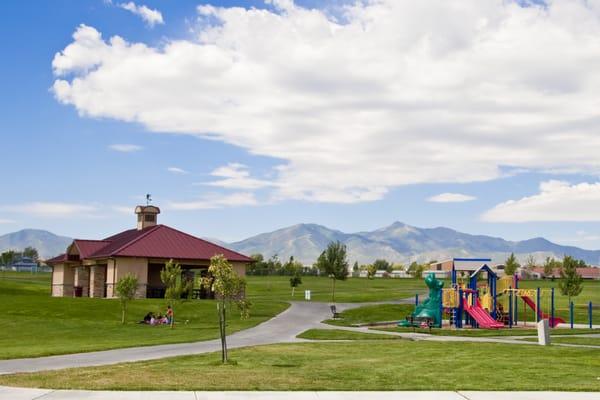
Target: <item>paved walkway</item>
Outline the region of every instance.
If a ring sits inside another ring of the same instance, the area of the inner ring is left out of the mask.
[[[280,343],[303,342],[307,340],[295,338],[298,334],[308,329],[340,329],[360,332],[393,335],[415,340],[454,342],[487,342],[536,346],[536,342],[525,341],[514,338],[492,337],[468,337],[429,335],[420,333],[374,331],[364,327],[345,327],[328,325],[320,322],[331,317],[329,304],[317,302],[293,302],[287,310],[273,318],[252,328],[237,332],[227,337],[228,347],[232,349],[242,347]],[[35,358],[0,360],[0,375],[5,374],[51,370],[79,367],[99,366],[127,362],[143,361],[184,355],[208,353],[220,350],[220,340],[215,340],[187,343],[138,347]],[[337,303],[337,308],[340,312],[347,309],[378,303]],[[571,344],[556,344],[568,347],[600,348],[598,346]]]
[[[376,392],[184,392],[145,392],[89,391],[56,391],[50,390],[9,388],[0,386],[0,399],[5,400],[98,400],[102,399],[119,400],[237,400],[245,399],[252,400],[272,400],[276,399],[297,400],[362,400],[366,398],[370,400],[502,400],[506,399],[517,400],[600,400],[600,393],[570,392],[482,392],[462,391],[458,392],[448,391],[435,391]]]
[[[53,370],[77,367],[84,367],[106,365],[127,362],[150,360],[176,356],[205,353],[219,351],[221,345],[219,339],[207,341],[139,347],[34,358],[7,360],[0,360],[0,375],[23,372],[36,372],[46,370]],[[227,338],[228,348],[232,348],[279,343],[299,342],[304,340],[296,338],[298,334],[308,329],[320,327],[321,321],[332,317],[328,303],[306,302],[293,302],[289,308],[275,317],[254,327],[231,334]],[[337,304],[338,311],[365,305],[365,303],[351,303],[349,304]]]

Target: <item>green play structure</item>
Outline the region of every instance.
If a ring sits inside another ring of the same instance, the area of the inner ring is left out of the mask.
[[[441,299],[444,282],[437,279],[433,273],[429,273],[425,279],[425,282],[429,289],[429,297],[421,303],[416,305],[415,311],[406,318],[398,323],[398,326],[409,327],[419,327],[427,324],[430,327],[441,327],[442,317]]]

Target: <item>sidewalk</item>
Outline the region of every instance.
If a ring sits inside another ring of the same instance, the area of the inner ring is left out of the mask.
[[[243,399],[256,400],[272,400],[276,399],[303,400],[362,400],[366,398],[370,400],[500,400],[508,399],[517,400],[600,400],[600,393],[576,392],[483,392],[463,391],[457,392],[447,391],[365,392],[188,392],[129,392],[107,391],[59,391],[36,389],[8,388],[0,386],[0,400],[7,400],[143,400],[239,400]]]

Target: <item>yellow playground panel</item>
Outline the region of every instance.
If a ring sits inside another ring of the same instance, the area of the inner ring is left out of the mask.
[[[443,307],[448,308],[457,308],[459,305],[459,297],[458,290],[453,288],[448,288],[446,289],[442,289],[442,301]]]

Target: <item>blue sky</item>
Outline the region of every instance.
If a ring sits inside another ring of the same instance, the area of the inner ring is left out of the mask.
[[[102,237],[134,225],[133,209],[148,192],[163,210],[160,221],[194,234],[230,241],[297,223],[312,222],[349,232],[371,230],[399,221],[422,227],[445,226],[471,233],[487,234],[516,240],[538,236],[586,248],[600,248],[600,188],[598,184],[597,101],[590,94],[597,93],[597,40],[587,39],[599,30],[596,10],[556,3],[544,18],[498,2],[470,8],[470,13],[388,2],[386,13],[367,5],[344,9],[344,2],[288,1],[143,1],[127,8],[124,1],[57,1],[30,4],[14,1],[0,2],[5,21],[0,27],[0,47],[5,57],[1,65],[0,128],[2,142],[0,177],[6,184],[0,197],[0,234],[24,228],[43,228],[59,234],[85,238]],[[521,36],[536,23],[540,25],[516,51],[498,52],[494,45]],[[161,14],[162,23],[142,19],[142,5]],[[584,28],[572,26],[568,14],[590,17]],[[558,44],[550,47],[542,32],[562,32]],[[398,11],[408,20],[394,25],[385,20]],[[478,37],[489,41],[488,46],[476,45]],[[572,59],[586,62],[562,62],[566,53]],[[108,40],[118,35],[127,45]],[[556,60],[549,68],[546,57]],[[532,55],[526,46],[541,52]],[[413,27],[411,19],[423,22]]]

